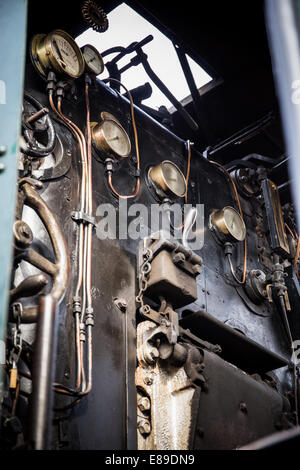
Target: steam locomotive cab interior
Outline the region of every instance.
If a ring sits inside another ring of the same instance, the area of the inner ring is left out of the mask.
[[[1,409],[0,448],[4,450],[24,449],[79,450],[233,450],[256,447],[254,442],[287,434],[298,435],[300,388],[297,349],[300,344],[300,269],[299,265],[300,243],[296,183],[283,124],[283,114],[276,81],[268,7],[261,1],[199,2],[201,14],[196,14],[194,1],[176,11],[170,2],[90,0],[51,3],[0,0],[1,70],[0,102],[5,85],[5,100],[1,101],[0,164],[2,203],[0,298],[1,308]]]

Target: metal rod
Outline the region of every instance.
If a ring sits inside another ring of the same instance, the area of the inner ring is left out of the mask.
[[[38,111],[27,119],[25,120],[26,124],[30,124],[33,123],[38,120],[45,116],[47,114],[49,114],[49,109],[47,108],[42,108],[42,109]]]
[[[39,311],[36,340],[33,369],[33,387],[31,413],[30,445],[35,450],[48,450],[51,444],[51,430],[52,420],[53,398],[52,385],[54,381],[56,361],[57,325],[56,317],[57,315],[57,301],[50,295],[40,298]]]

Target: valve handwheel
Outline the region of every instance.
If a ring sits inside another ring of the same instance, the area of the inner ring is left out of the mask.
[[[40,189],[44,186],[40,181],[29,178],[24,178],[19,181],[19,196],[17,210],[17,219],[14,224],[14,228],[15,248],[21,259],[28,262],[53,278],[53,286],[49,294],[59,304],[62,300],[68,285],[70,273],[70,260],[67,245],[59,224],[55,216],[48,206],[38,193],[35,188]],[[33,209],[41,219],[49,235],[52,244],[55,260],[55,264],[32,248],[33,235],[31,230],[27,223],[21,220],[22,212],[24,204]],[[10,293],[13,300],[25,296],[36,295],[46,284],[48,279],[43,275],[31,276],[23,281],[19,286],[13,289]]]

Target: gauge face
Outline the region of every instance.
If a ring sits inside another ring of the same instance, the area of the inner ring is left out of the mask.
[[[171,162],[166,161],[162,163],[162,172],[167,185],[174,194],[179,197],[183,197],[186,192],[186,182],[184,176],[177,166]]]
[[[40,74],[45,77],[48,71],[52,70],[60,74],[68,76],[72,78],[77,78],[84,72],[84,60],[80,49],[72,37],[62,30],[57,30],[47,35],[43,34],[37,35],[33,38],[31,45],[31,58],[33,63]]]
[[[78,49],[76,44],[73,40],[71,41],[67,36],[63,35],[59,32],[54,32],[51,36],[51,42],[54,59],[59,63],[64,72],[68,75],[72,77],[77,77],[81,75],[81,68],[80,57],[78,53]]]
[[[173,162],[169,161],[164,161],[159,165],[151,168],[149,172],[149,176],[152,181],[157,189],[158,194],[166,197],[177,198],[184,197],[186,193],[187,187],[185,178],[183,174],[179,168]]]
[[[82,51],[85,62],[87,70],[95,75],[98,75],[102,73],[104,69],[104,63],[101,55],[97,50],[97,49],[90,45],[86,45],[81,49]]]
[[[121,158],[125,158],[128,157],[131,151],[131,145],[130,140],[126,132],[121,125],[114,120],[107,119],[96,125],[92,128],[92,134],[94,143],[98,149],[100,149],[112,152]]]
[[[113,152],[122,157],[126,157],[129,155],[131,148],[130,141],[128,136],[124,129],[113,120],[105,120],[102,124],[102,131],[105,139],[108,145]]]
[[[234,209],[230,207],[228,207],[224,209],[224,220],[228,229],[230,233],[235,239],[239,241],[243,241],[245,238],[245,226],[243,221],[239,213]]]
[[[215,211],[212,215],[212,222],[217,231],[226,236],[236,241],[243,241],[246,236],[246,228],[243,220],[239,213],[233,208],[228,206],[219,211]]]

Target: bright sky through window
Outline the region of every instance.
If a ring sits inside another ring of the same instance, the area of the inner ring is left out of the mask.
[[[148,59],[151,66],[154,71],[166,85],[175,97],[180,101],[189,96],[190,92],[180,65],[176,52],[172,43],[165,35],[126,4],[122,3],[108,15],[109,21],[109,29],[104,33],[99,34],[91,29],[89,29],[75,39],[80,47],[86,44],[90,44],[97,48],[100,53],[114,46],[121,46],[126,47],[133,42],[140,41],[150,34],[154,37],[152,42],[143,47],[144,52],[148,55]],[[142,102],[153,108],[157,108],[163,104],[168,108],[172,107],[171,103],[149,79],[144,70],[142,64],[131,68],[123,74],[121,80],[127,88],[132,89],[145,83],[150,82],[153,90],[152,97]],[[198,89],[210,82],[212,79],[193,59],[187,56]],[[119,68],[127,64],[135,53],[124,57],[118,64]],[[104,61],[110,61],[115,55],[106,56]],[[109,75],[105,72],[99,77],[103,79]]]

